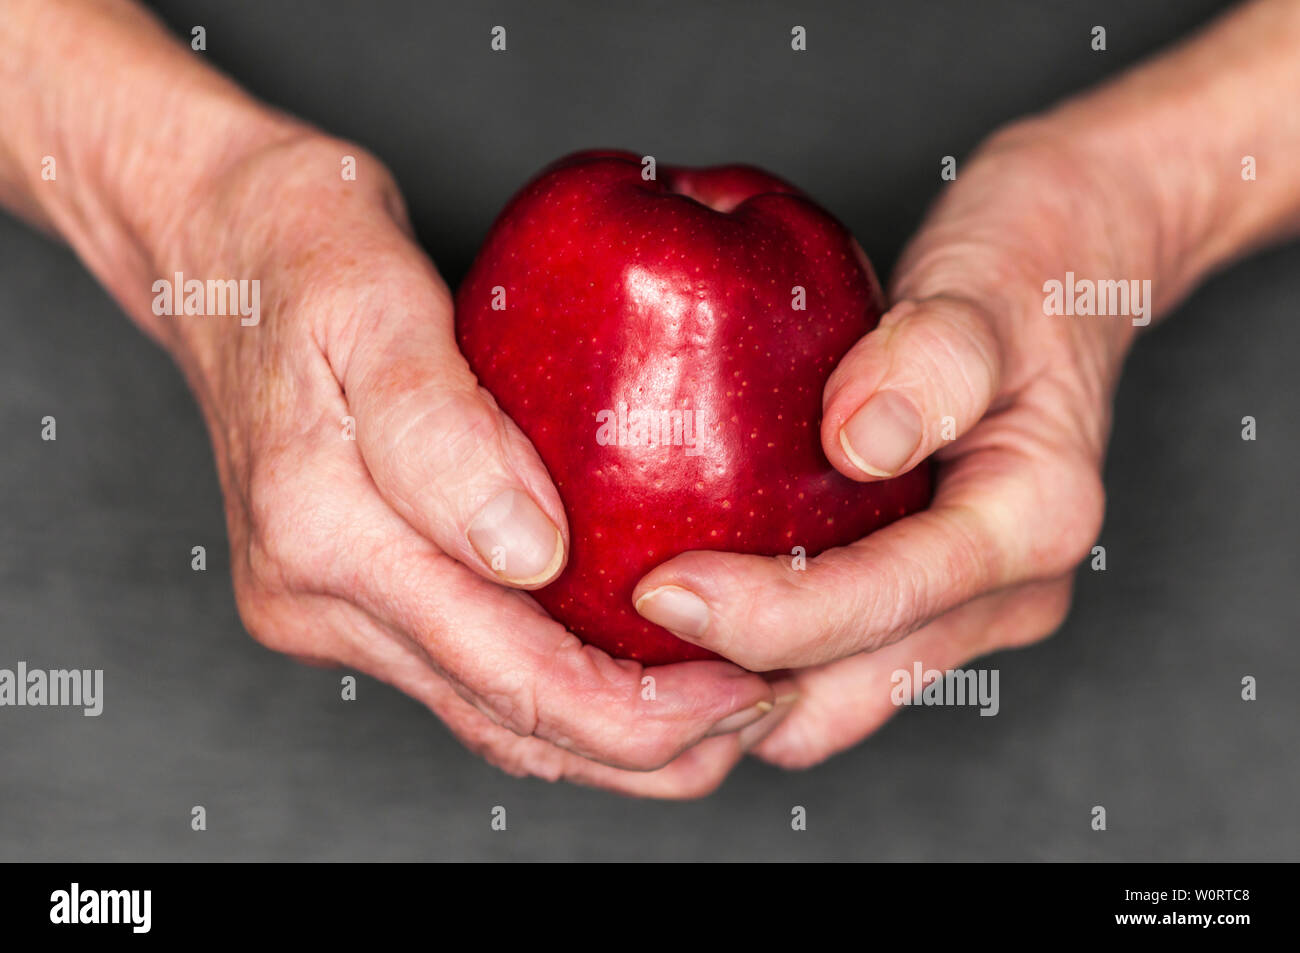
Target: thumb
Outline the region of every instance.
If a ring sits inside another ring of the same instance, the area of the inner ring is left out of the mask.
[[[905,300],[895,305],[882,319],[878,327],[860,340],[840,363],[827,382],[823,404],[822,443],[829,460],[840,472],[858,481],[884,479],[908,471],[941,446],[964,434],[983,416],[999,389],[1002,365],[1001,347],[995,329],[982,309],[960,298],[938,296],[917,301]]]
[[[449,555],[489,579],[524,589],[540,588],[555,578],[564,566],[568,545],[566,522],[561,501],[533,445],[478,384],[456,345],[452,302],[442,282],[431,274],[426,286],[394,297],[413,304],[404,312],[385,311],[354,336],[342,378],[362,457],[380,493],[405,520]]]

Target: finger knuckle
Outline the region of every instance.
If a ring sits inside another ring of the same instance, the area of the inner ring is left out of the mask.
[[[761,748],[763,760],[779,768],[789,771],[801,771],[810,769],[822,763],[829,755],[822,737],[803,731],[796,726],[790,726],[785,737],[776,742],[770,740]]]
[[[296,646],[296,641],[284,624],[277,594],[255,583],[237,581],[235,587],[236,608],[242,623],[249,634],[256,642],[273,651],[289,652]]]
[[[1035,643],[1052,635],[1063,625],[1069,614],[1072,598],[1072,585],[1067,581],[1033,593],[1011,624],[1002,629],[1003,635],[1000,647],[1013,648]]]
[[[1072,588],[1066,585],[1047,599],[1036,627],[1038,638],[1044,638],[1053,634],[1064,624],[1069,615],[1072,601]]]
[[[1053,509],[1057,516],[1056,532],[1047,536],[1036,561],[1044,576],[1055,576],[1070,572],[1087,556],[1095,544],[1101,529],[1105,506],[1105,491],[1100,476],[1092,470],[1076,469],[1067,474],[1062,474],[1057,481]]]
[[[676,738],[672,737],[660,726],[656,726],[629,741],[631,742],[610,755],[610,760],[626,770],[648,772],[661,769],[674,760],[680,753],[682,745]]]
[[[249,509],[250,529],[247,558],[250,570],[259,583],[272,589],[325,591],[331,555],[339,550],[342,526],[341,517],[330,498],[313,492],[302,466],[284,455],[278,455],[255,466],[249,482]]]
[[[281,554],[266,544],[269,537],[259,534],[250,538],[245,559],[251,584],[264,591],[288,591],[289,587],[286,582],[283,570],[284,561]]]
[[[414,398],[425,402],[421,408],[409,411],[410,417],[396,425],[393,431],[398,436],[376,449],[381,457],[381,465],[391,473],[426,473],[432,466],[438,473],[454,475],[454,485],[461,485],[474,474],[495,468],[495,456],[499,448],[497,420],[472,389],[456,387],[427,392]],[[430,447],[437,448],[431,455]]]
[[[539,725],[538,710],[534,693],[529,685],[513,679],[499,683],[478,685],[471,689],[457,684],[457,689],[486,717],[494,724],[522,738],[530,738],[538,733]]]
[[[791,607],[799,608],[812,594],[802,586],[814,573],[796,573],[774,585],[765,576],[746,573],[746,566],[720,560],[708,573],[715,579],[711,587],[714,592],[731,594],[709,634],[708,648],[750,671],[766,671],[784,667],[802,653],[801,645],[805,630],[798,614],[791,612]]]
[[[982,411],[997,377],[1000,360],[998,342],[982,313],[966,305],[934,298],[928,319],[907,325],[902,335],[915,368],[916,386],[921,393],[940,388],[939,396],[945,406],[933,409],[953,414],[964,423],[968,423]]]
[[[284,470],[276,459],[260,460],[254,468],[249,480],[249,515],[250,521],[249,566],[255,578],[264,585],[280,584],[283,568],[293,561],[294,552],[292,546],[296,536],[290,512],[292,496]]]
[[[1035,617],[1028,629],[1035,641],[1048,637],[1065,623],[1070,614],[1070,604],[1074,596],[1074,588],[1068,582],[1046,590],[1037,600]]]
[[[509,736],[502,736],[482,741],[472,749],[491,764],[513,777],[531,777],[552,783],[564,780],[567,775],[566,765],[567,757],[563,751],[549,747],[532,739]]]
[[[670,762],[681,749],[678,723],[656,717],[654,712],[642,709],[640,669],[633,669],[567,633],[556,644],[541,672],[542,678],[534,692],[537,735],[565,749],[575,749],[608,764],[628,770],[650,772]]]
[[[445,401],[436,414],[435,437],[442,466],[448,473],[467,474],[494,469],[500,445],[497,419],[474,393],[457,391],[447,395]]]
[[[819,572],[824,572],[819,602],[825,610],[806,615],[823,625],[821,640],[824,651],[816,660],[820,662],[859,650],[874,651],[888,642],[909,622],[909,607],[918,602],[919,594],[913,577],[899,566],[880,566],[877,575],[869,575],[849,559],[819,564]],[[818,582],[810,574],[809,585]]]

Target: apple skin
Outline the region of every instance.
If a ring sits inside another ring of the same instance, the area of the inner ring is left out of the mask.
[[[637,581],[653,567],[687,550],[722,550],[775,556],[802,547],[807,556],[848,543],[928,504],[932,493],[928,464],[886,482],[856,483],[833,470],[818,439],[824,384],[839,361],[880,320],[884,299],[870,264],[845,227],[789,184],[744,165],[697,169],[659,166],[655,181],[643,181],[641,159],[628,152],[580,152],[551,165],[517,194],[500,214],[457,294],[458,343],[478,379],[531,440],[552,477],[569,517],[570,545],[567,567],[553,583],[532,593],[540,604],[581,639],[615,656],[653,665],[717,657],[637,615],[631,597]],[[680,433],[659,429],[660,446],[629,445],[650,431],[610,425],[622,401],[632,411],[691,411]],[[795,310],[793,286],[806,288],[806,310]],[[694,423],[696,447],[688,448],[687,420]]]

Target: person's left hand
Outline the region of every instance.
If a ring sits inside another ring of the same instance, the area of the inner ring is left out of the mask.
[[[799,700],[755,752],[785,767],[808,766],[858,742],[894,713],[890,679],[897,670],[947,670],[995,649],[1023,645],[1055,631],[1069,610],[1074,568],[1096,542],[1105,499],[1099,473],[1109,429],[1112,390],[1133,332],[1129,317],[1046,317],[1042,283],[1072,267],[1097,275],[1127,276],[1142,266],[1121,254],[1103,230],[1085,227],[1101,219],[1094,187],[1105,169],[1082,165],[1069,150],[1015,131],[994,140],[950,189],[904,256],[894,280],[894,307],[843,360],[825,387],[822,443],[835,468],[859,482],[907,471],[933,454],[941,463],[932,507],[893,524],[854,544],[825,552],[796,573],[789,559],[710,552],[687,552],[659,566],[640,581],[634,599],[665,585],[695,593],[708,607],[700,630],[678,634],[756,672],[793,671]],[[943,418],[952,418],[957,440],[943,441]],[[848,454],[842,439],[859,448],[858,460]]]

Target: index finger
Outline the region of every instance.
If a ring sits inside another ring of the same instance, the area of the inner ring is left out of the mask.
[[[684,638],[755,671],[805,667],[875,649],[898,640],[937,616],[980,595],[1018,582],[1061,575],[1081,560],[1096,539],[1102,512],[1102,489],[1094,467],[1025,439],[1015,440],[1020,424],[1031,424],[1014,409],[985,435],[985,445],[953,461],[942,475],[932,508],[898,521],[849,546],[828,551],[808,562],[806,571],[794,571],[789,559],[699,551],[682,554],[651,571],[634,590],[638,611]]]

